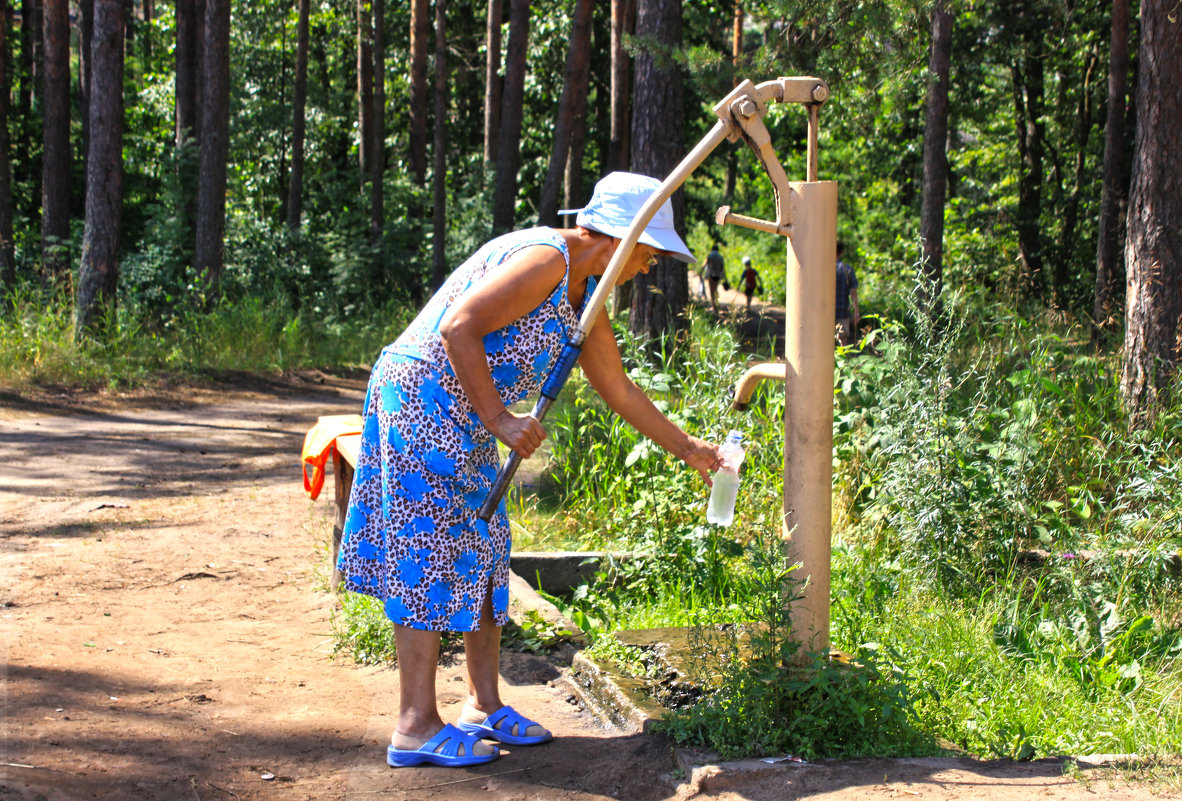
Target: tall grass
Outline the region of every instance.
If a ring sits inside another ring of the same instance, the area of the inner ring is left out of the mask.
[[[209,311],[179,310],[168,327],[158,331],[141,326],[130,314],[119,312],[105,322],[104,339],[75,338],[73,304],[68,298],[41,299],[33,288],[9,297],[0,311],[0,384],[13,390],[48,383],[95,387],[140,384],[160,372],[190,374],[226,371],[274,372],[291,369],[371,363],[378,350],[395,336],[408,318],[409,311],[398,307],[368,320],[346,323],[327,323],[308,313],[297,313],[282,296],[249,297],[237,302],[221,302]]]
[[[1032,322],[1004,309],[972,307],[953,295],[934,319],[917,314],[888,324],[860,349],[839,349],[834,422],[836,536],[833,581],[833,642],[903,688],[910,722],[894,738],[921,753],[926,737],[972,753],[1016,757],[1091,752],[1177,753],[1182,747],[1182,597],[1178,564],[1182,541],[1182,408],[1164,409],[1152,431],[1128,432],[1120,404],[1117,355],[1092,353],[1081,330],[1043,319]],[[649,555],[579,591],[570,612],[601,635],[616,628],[749,618],[762,592],[751,560],[761,531],[778,531],[782,456],[779,390],[764,389],[744,426],[751,446],[736,525],[723,531],[703,525],[705,489],[611,418],[590,396],[571,406],[555,437],[555,457],[564,463],[570,516],[610,532],[604,539]],[[693,343],[661,350],[656,360],[633,342],[625,346],[632,372],[673,416],[697,435],[719,438],[738,418],[723,412],[724,389],[741,372],[742,360],[725,330],[698,328]],[[752,658],[699,713],[721,712],[676,730],[737,754],[754,714],[771,714],[757,726],[788,729],[799,688],[770,702],[756,676],[776,660]],[[818,753],[881,753],[886,741],[872,738],[860,744],[807,742]]]

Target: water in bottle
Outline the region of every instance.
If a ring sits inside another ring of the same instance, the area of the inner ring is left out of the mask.
[[[720,449],[722,465],[713,477],[713,486],[707,511],[707,521],[713,525],[729,526],[732,522],[739,484],[739,469],[745,454],[741,443],[742,433],[733,429]]]

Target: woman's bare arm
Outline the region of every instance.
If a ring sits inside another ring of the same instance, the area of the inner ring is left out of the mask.
[[[661,413],[646,395],[625,373],[617,344],[606,317],[601,316],[594,324],[585,341],[579,363],[591,384],[612,409],[641,433],[698,471],[705,481],[710,484],[710,471],[715,467],[719,457],[717,446],[687,434]]]
[[[509,324],[537,308],[558,286],[566,272],[566,262],[561,252],[551,246],[539,245],[526,248],[513,255],[506,263],[480,281],[444,315],[439,326],[443,345],[454,371],[480,420],[497,438],[527,459],[546,436],[543,427],[530,416],[513,414],[506,408],[493,382],[483,343],[484,336]]]

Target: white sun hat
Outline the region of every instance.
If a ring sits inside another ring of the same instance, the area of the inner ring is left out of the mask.
[[[559,214],[577,214],[576,225],[620,239],[624,238],[632,222],[651,195],[662,186],[657,179],[633,173],[618,171],[609,174],[596,183],[591,200],[581,209],[560,210]],[[675,229],[671,203],[667,199],[652,217],[639,237],[639,241],[671,254],[680,260],[692,264],[697,261]]]

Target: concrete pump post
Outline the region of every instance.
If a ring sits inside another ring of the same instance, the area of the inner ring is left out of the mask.
[[[792,638],[807,650],[828,655],[830,587],[832,432],[834,361],[837,182],[791,182],[791,213],[795,231],[788,240],[785,357],[787,362],[785,420],[784,517],[785,557],[788,565],[799,564],[784,592],[804,595],[791,603]]]

